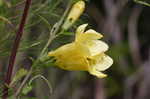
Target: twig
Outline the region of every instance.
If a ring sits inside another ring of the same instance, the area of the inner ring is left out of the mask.
[[[49,94],[50,92],[50,96],[51,95],[53,91],[52,87],[50,83],[44,76],[40,75],[37,75],[35,76],[30,80],[29,85],[31,85],[32,81],[38,78],[40,78],[44,80],[48,86],[48,87],[50,91]]]
[[[14,96],[17,97],[21,91],[27,81],[32,73],[33,68],[31,66],[31,70],[30,68],[29,72],[24,79],[20,86],[17,90]]]
[[[16,36],[13,46],[11,54],[9,61],[7,73],[5,80],[5,82],[8,86],[9,85],[11,81],[11,77],[14,65],[14,64],[16,57],[17,52],[19,45],[23,32],[24,27],[27,17],[30,5],[31,5],[31,0],[27,0],[25,5],[24,12],[23,13],[21,22],[17,33]],[[3,99],[7,99],[8,93],[8,92],[4,95],[3,94]],[[9,88],[4,88],[4,91],[8,91],[8,89]]]
[[[43,54],[44,54],[44,53],[49,45],[50,45],[51,41],[56,37],[57,37],[57,35],[60,35],[58,34],[56,35],[57,31],[58,32],[60,28],[63,23],[63,21],[68,13],[72,3],[71,4],[72,0],[70,0],[69,4],[68,4],[67,8],[64,13],[59,22],[56,23],[53,27],[50,32],[50,36],[48,41],[46,45],[43,49],[40,56]],[[63,31],[62,29],[61,33]]]
[[[65,19],[65,15],[66,16],[68,12],[70,7],[71,7],[71,1],[73,0],[71,0],[68,5],[66,10],[65,11],[63,15],[59,21],[59,22],[54,25],[53,28],[50,32],[50,36],[48,41],[42,50],[40,54],[36,60],[33,64],[29,72],[25,78],[24,79],[20,86],[17,90],[15,94],[15,97],[19,97],[18,96],[24,86],[31,75],[32,73],[32,67],[33,67],[38,64],[35,64],[38,62],[43,54],[45,54],[46,49],[47,49],[51,42],[55,37],[57,37],[58,33],[57,36],[56,34],[59,30],[60,29],[64,19]]]

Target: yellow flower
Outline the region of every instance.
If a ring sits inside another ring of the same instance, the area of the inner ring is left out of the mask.
[[[83,24],[77,28],[76,33],[75,41],[71,43],[64,45],[54,51],[49,52],[49,54],[47,55],[55,57],[56,61],[55,64],[62,69],[67,70],[74,70],[87,71],[91,74],[100,78],[106,77],[107,75],[101,72],[107,69],[113,64],[113,60],[108,56],[104,53],[104,52],[108,50],[108,45],[102,41],[97,39],[103,38],[102,37],[102,35],[91,29],[85,31],[87,24]]]
[[[71,26],[72,26],[73,22],[74,24],[75,22],[81,15],[84,11],[85,7],[85,2],[83,1],[78,1],[78,2],[74,4],[69,13],[66,19],[66,20],[63,25],[62,28],[66,30],[67,29]]]

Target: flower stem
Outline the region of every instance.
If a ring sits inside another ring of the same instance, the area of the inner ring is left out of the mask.
[[[33,71],[32,67],[33,69],[36,64],[37,66],[37,62],[41,59],[39,58],[44,54],[45,54],[46,51],[49,45],[51,44],[52,40],[53,40],[59,35],[57,34],[56,34],[59,30],[62,24],[64,19],[65,19],[65,17],[69,11],[69,9],[72,3],[72,0],[68,3],[68,5],[63,15],[59,21],[55,24],[50,32],[50,35],[48,41],[42,50],[38,57],[32,65],[30,70],[29,71],[29,72],[26,76],[17,90],[15,94],[15,97],[18,97],[20,93],[27,81],[31,75]],[[63,32],[62,30],[61,32]]]
[[[17,52],[19,45],[23,32],[24,27],[27,17],[30,5],[31,5],[31,1],[33,0],[26,0],[24,11],[22,17],[21,22],[19,26],[18,33],[17,31],[15,39],[11,53],[11,55],[9,61],[7,73],[5,79],[5,84],[9,85],[11,81],[11,77],[14,65],[14,64],[16,57]],[[8,88],[5,87],[4,89],[4,93],[5,92],[7,93],[3,95],[3,99],[7,99],[8,93]]]

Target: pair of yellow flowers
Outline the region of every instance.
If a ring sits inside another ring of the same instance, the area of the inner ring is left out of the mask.
[[[92,29],[90,29],[86,31],[85,30],[87,26],[87,24],[82,24],[84,25],[81,25],[77,28],[75,36],[75,41],[74,41],[71,43],[64,45],[57,49],[48,53],[49,56],[51,56],[55,57],[56,60],[55,63],[59,68],[66,70],[74,70],[87,71],[91,74],[99,78],[102,78],[107,76],[107,75],[101,72],[107,69],[113,64],[113,60],[103,52],[106,52],[108,49],[108,45],[102,41],[97,39],[101,39],[103,36],[99,33]]]

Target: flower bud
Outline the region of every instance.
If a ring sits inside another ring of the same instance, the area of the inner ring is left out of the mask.
[[[83,12],[85,8],[85,2],[83,1],[78,1],[78,2],[74,4],[69,13],[67,18],[62,27],[65,31],[66,30],[73,25],[76,20],[80,17]]]

